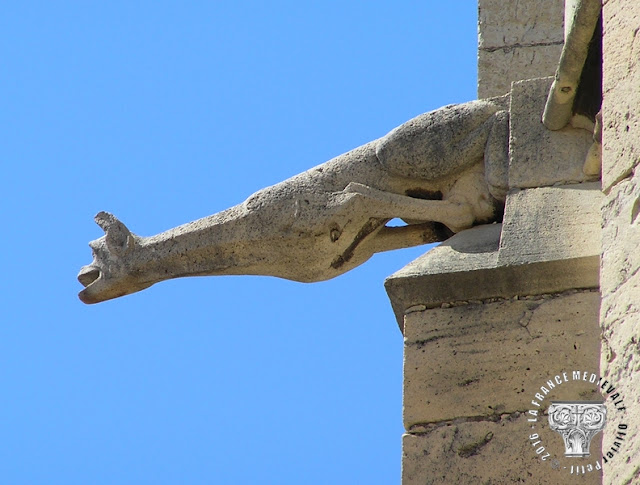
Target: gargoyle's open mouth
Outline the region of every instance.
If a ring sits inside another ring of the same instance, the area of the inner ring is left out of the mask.
[[[87,304],[97,303],[103,300],[103,298],[98,298],[97,295],[101,291],[97,288],[101,279],[102,274],[101,271],[98,267],[91,265],[82,267],[77,277],[78,281],[85,287],[78,295],[81,301]]]
[[[78,295],[81,301],[87,304],[92,304],[120,297],[150,287],[154,282],[139,282],[139,275],[131,270],[124,258],[129,257],[137,244],[135,236],[114,215],[104,212],[100,212],[95,216],[95,221],[105,232],[105,237],[89,242],[93,255],[93,262],[81,268],[77,276],[78,281],[85,287]]]
[[[94,266],[89,265],[82,267],[77,277],[78,281],[85,287],[87,287],[97,280],[100,276],[101,272],[98,268]]]
[[[120,297],[152,286],[153,282],[143,282],[135,281],[129,277],[119,278],[115,278],[98,267],[92,264],[82,267],[77,277],[78,281],[86,288],[79,292],[78,296],[83,303],[89,304],[93,304]]]

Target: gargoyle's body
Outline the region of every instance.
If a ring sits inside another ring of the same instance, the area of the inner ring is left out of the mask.
[[[508,97],[504,97],[441,108],[410,120],[387,135],[278,184],[259,191],[240,205],[149,238],[132,235],[112,214],[100,213],[95,219],[107,234],[91,244],[95,260],[80,271],[78,278],[86,288],[78,295],[86,303],[95,303],[138,291],[160,281],[183,276],[244,274],[269,275],[305,282],[325,280],[341,274],[366,261],[373,253],[442,240],[447,229],[456,232],[478,223],[491,222],[499,218],[506,188],[508,121]],[[385,223],[394,218],[402,218],[410,224],[402,227],[387,227]]]

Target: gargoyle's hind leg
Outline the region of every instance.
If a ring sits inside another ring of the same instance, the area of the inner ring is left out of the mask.
[[[442,223],[455,232],[471,227],[474,221],[474,215],[470,204],[444,200],[430,200],[420,199],[398,194],[386,192],[358,183],[350,183],[343,191],[360,195],[364,198],[369,213],[372,217],[383,218],[397,218],[420,221],[433,221]]]
[[[441,242],[444,238],[441,231],[437,230],[434,222],[424,222],[426,223],[416,224],[394,227],[385,226],[371,239],[363,246],[363,249],[376,253],[386,251],[417,246],[425,244]]]

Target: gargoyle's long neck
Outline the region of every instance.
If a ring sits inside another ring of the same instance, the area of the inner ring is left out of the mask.
[[[186,276],[222,275],[227,274],[261,274],[260,268],[263,250],[254,246],[249,251],[247,246],[251,245],[253,237],[248,233],[253,225],[247,220],[255,217],[240,205],[219,213],[175,228],[151,237],[137,239],[139,245],[134,254],[132,263],[141,279],[150,283],[154,283],[169,279]]]

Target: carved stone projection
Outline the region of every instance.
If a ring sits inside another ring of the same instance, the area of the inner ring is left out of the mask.
[[[542,99],[536,89],[550,90],[543,81],[513,83],[508,95],[449,106],[416,117],[382,137],[249,197],[243,204],[151,237],[134,236],[116,217],[103,211],[94,218],[106,235],[90,244],[94,262],[82,268],[77,278],[86,288],[78,295],[84,303],[95,303],[139,291],[163,280],[187,276],[246,274],[275,276],[305,282],[328,280],[360,265],[377,252],[441,241],[464,229],[501,220],[507,190],[586,181],[599,176],[601,123],[596,115],[601,101],[598,35],[593,36],[600,9],[598,0],[582,0],[576,11],[544,115],[546,127],[557,131],[557,136],[542,126],[537,108],[532,116],[513,99],[530,96],[527,106],[532,107]],[[576,138],[571,126],[589,137],[595,132],[594,143],[583,169],[571,174],[557,164],[558,154],[571,146],[562,141],[544,158],[540,149],[546,139]],[[396,217],[405,220],[408,226],[390,227],[385,224]],[[517,154],[519,146],[532,156]],[[532,162],[518,165],[513,161],[526,159]]]
[[[152,237],[141,237],[131,233],[114,215],[100,212],[95,219],[106,235],[90,243],[94,261],[81,269],[77,279],[86,287],[78,295],[84,303],[96,303],[139,291],[163,280],[187,276],[246,274],[275,276],[302,282],[320,281],[335,277],[361,264],[378,252],[445,240],[454,233],[478,224],[495,222],[501,218],[507,188],[509,95],[457,105],[451,105],[416,117],[382,137],[280,183],[257,192],[243,203],[216,214],[178,227]],[[402,227],[389,227],[385,224],[394,218],[400,218],[408,223]]]

